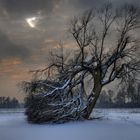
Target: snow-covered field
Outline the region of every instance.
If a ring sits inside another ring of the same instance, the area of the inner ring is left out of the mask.
[[[96,119],[88,121],[80,122],[73,122],[62,124],[54,124],[56,125],[46,124],[42,125],[28,124],[24,115],[23,110],[0,110],[0,140],[140,140],[140,109],[95,109],[92,115],[96,117],[101,119]]]

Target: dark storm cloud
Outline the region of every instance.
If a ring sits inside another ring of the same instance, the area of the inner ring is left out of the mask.
[[[64,22],[64,18],[62,17],[68,17],[68,20],[75,15],[79,12],[92,7],[96,7],[102,5],[105,1],[109,1],[107,0],[0,0],[0,7],[4,13],[3,18],[0,17],[3,20],[0,20],[0,30],[4,31],[0,33],[0,58],[15,56],[23,57],[28,55],[30,50],[31,55],[33,53],[31,49],[32,48],[39,48],[41,45],[43,41],[44,43],[45,38],[49,37],[49,39],[57,39],[61,38],[60,32],[63,32],[66,22]],[[42,34],[39,30],[36,34],[29,31],[28,33],[29,28],[26,22],[26,17],[35,16],[39,12],[41,12],[41,14],[46,15],[51,15],[48,17],[44,18],[40,21],[39,22],[39,26],[42,30],[43,27],[43,32],[46,31],[48,32]],[[139,0],[109,0],[111,1],[115,4],[120,4],[125,2],[129,2],[139,4],[140,2]],[[12,37],[14,33],[17,36],[13,39],[15,40],[10,40]],[[12,18],[7,18],[6,20],[5,15],[9,15],[6,17],[10,17]],[[29,49],[23,46],[30,46]],[[55,12],[56,16],[53,15],[52,12]],[[22,26],[22,24],[26,24],[26,26]],[[15,44],[21,44],[21,46],[17,45]],[[26,32],[24,34],[24,31],[28,31]],[[17,19],[20,18],[22,19]]]
[[[42,12],[46,11],[48,13],[52,11],[53,7],[55,4],[56,3],[57,3],[61,0],[1,0],[1,2],[2,6],[6,9],[9,14],[14,17],[20,17],[21,15],[23,16],[27,14],[33,14],[37,12]]]
[[[19,57],[23,59],[23,58],[27,58],[29,54],[29,50],[25,47],[18,45],[14,43],[9,39],[7,35],[6,35],[2,32],[0,30],[0,59],[9,58],[15,57]]]
[[[78,0],[79,4],[84,7],[89,7],[87,8],[91,7],[95,7],[105,3],[106,2],[112,2],[113,4],[120,5],[126,3],[140,4],[140,0]]]
[[[105,1],[101,0],[86,0],[88,1],[82,0],[78,0],[78,1],[81,5],[81,6],[86,7],[90,8],[88,7],[93,7],[99,5]]]

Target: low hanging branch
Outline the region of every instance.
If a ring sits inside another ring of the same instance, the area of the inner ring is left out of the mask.
[[[122,81],[129,81],[129,78],[135,78],[140,71],[140,61],[137,55],[139,43],[133,36],[135,29],[140,28],[140,9],[132,5],[126,5],[118,9],[114,9],[112,3],[106,3],[101,9],[94,12],[94,14],[92,10],[87,11],[80,17],[75,17],[71,22],[70,28],[69,30],[77,46],[78,46],[77,53],[74,54],[74,57],[67,58],[64,54],[63,43],[59,44],[61,49],[61,52],[57,54],[51,53],[53,60],[49,67],[42,70],[38,70],[34,71],[36,78],[30,82],[23,82],[23,86],[26,93],[28,93],[26,99],[26,113],[29,121],[36,123],[49,122],[63,122],[73,120],[79,120],[88,119],[100,95],[102,88],[116,79],[120,79]],[[89,88],[85,85],[90,78],[90,84]],[[107,42],[111,39],[111,47]],[[100,28],[96,27],[96,24],[100,24]],[[39,78],[43,76],[43,79]]]

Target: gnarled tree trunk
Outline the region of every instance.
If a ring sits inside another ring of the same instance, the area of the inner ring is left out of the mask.
[[[88,119],[93,110],[93,108],[94,108],[99,97],[101,92],[102,87],[101,82],[101,72],[99,68],[93,73],[94,81],[94,87],[91,93],[91,94],[88,99],[88,103],[86,109],[83,111],[85,111],[84,116],[84,118]]]

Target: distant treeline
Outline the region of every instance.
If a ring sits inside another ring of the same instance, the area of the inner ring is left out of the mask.
[[[140,84],[136,84],[134,80],[133,80],[129,81],[129,82],[127,86],[122,86],[117,93],[115,91],[111,90],[106,91],[102,91],[101,95],[97,103],[96,107],[105,108],[140,108]]]
[[[0,108],[19,108],[20,106],[20,105],[19,101],[15,98],[6,97],[2,96],[4,97],[0,97]]]

